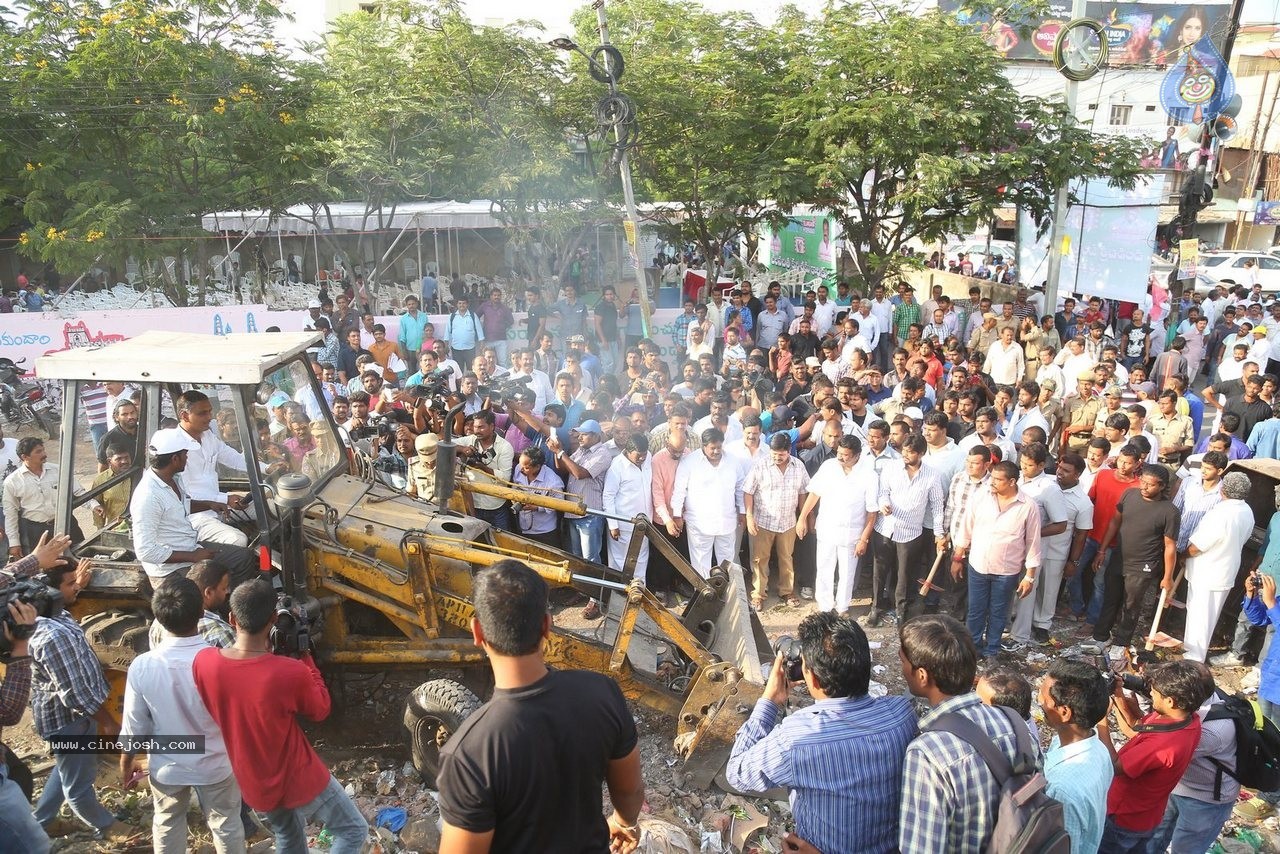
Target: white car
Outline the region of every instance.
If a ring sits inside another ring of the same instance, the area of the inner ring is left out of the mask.
[[[1197,265],[1196,288],[1203,291],[1218,285],[1249,285],[1249,273],[1245,267],[1245,261],[1254,260],[1257,279],[1264,291],[1273,292],[1280,290],[1280,257],[1264,252],[1244,252],[1213,251],[1200,253]]]
[[[1016,261],[1016,247],[1013,242],[1002,240],[991,240],[989,251],[986,238],[979,238],[975,237],[957,242],[946,247],[945,257],[948,262],[958,259],[959,254],[963,253],[967,254],[976,267],[980,266],[983,258],[988,252],[992,256],[1003,256],[1005,263]]]

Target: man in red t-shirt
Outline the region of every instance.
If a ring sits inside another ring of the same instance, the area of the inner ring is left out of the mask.
[[[1088,496],[1094,507],[1094,525],[1087,536],[1077,567],[1077,572],[1085,572],[1097,563],[1102,539],[1124,491],[1138,487],[1139,481],[1137,475],[1145,456],[1135,447],[1127,445],[1119,450],[1114,469],[1103,469],[1098,472],[1089,489]],[[1105,585],[1106,570],[1110,563],[1110,548],[1101,557],[1100,568],[1094,571],[1092,585],[1093,592],[1086,611],[1085,621],[1090,624],[1096,624],[1101,614]],[[1083,587],[1088,590],[1088,577],[1081,577]]]
[[[276,837],[276,851],[307,851],[305,827],[309,819],[323,824],[333,836],[332,853],[358,854],[366,839],[369,825],[310,744],[297,721],[297,714],[319,722],[330,712],[330,698],[321,674],[309,653],[297,659],[272,654],[270,634],[276,620],[276,596],[270,585],[262,578],[240,584],[230,597],[231,623],[237,634],[234,646],[224,649],[209,648],[198,653],[193,663],[193,674],[198,692],[221,731],[245,804],[259,812]]]
[[[1098,737],[1112,754],[1115,774],[1107,797],[1107,817],[1099,852],[1143,851],[1162,820],[1169,796],[1190,763],[1201,735],[1201,723],[1196,711],[1214,690],[1214,683],[1207,669],[1197,662],[1178,660],[1148,667],[1146,674],[1153,711],[1143,717],[1137,699],[1117,684],[1112,700],[1119,729],[1130,740],[1117,751],[1111,739],[1110,725],[1106,716],[1097,726]]]

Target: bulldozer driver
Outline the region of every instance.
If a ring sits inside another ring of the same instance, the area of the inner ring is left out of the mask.
[[[415,458],[410,461],[406,489],[407,494],[431,503],[436,500],[436,473],[438,437],[432,433],[424,433],[417,437],[414,444],[416,452]]]

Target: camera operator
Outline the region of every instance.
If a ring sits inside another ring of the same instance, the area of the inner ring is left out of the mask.
[[[29,645],[32,662],[32,713],[35,731],[47,741],[91,738],[99,733],[114,734],[117,728],[104,705],[109,692],[100,664],[81,627],[67,610],[50,617],[38,617]],[[96,829],[103,841],[122,842],[134,835],[134,828],[117,820],[98,799],[94,790],[98,754],[79,751],[55,752],[54,765],[35,810],[35,818],[51,837],[63,836],[77,829],[76,825],[56,817],[65,799],[75,816]],[[49,568],[44,576],[47,585],[61,593],[64,608],[71,608],[92,572],[87,559],[75,567],[65,562]]]
[[[310,819],[321,822],[333,836],[333,854],[355,854],[362,849],[368,830],[366,821],[307,740],[297,720],[298,714],[315,721],[325,720],[330,710],[330,697],[321,674],[308,652],[296,659],[273,654],[272,631],[277,619],[277,598],[268,581],[259,578],[238,586],[231,596],[231,623],[236,631],[236,642],[230,649],[202,649],[193,660],[192,671],[197,690],[215,723],[221,730],[232,767],[246,803],[261,814],[275,836],[277,852],[307,851],[305,826]]]
[[[483,410],[472,416],[472,435],[459,437],[456,441],[459,455],[468,467],[481,473],[476,475],[477,479],[484,481],[500,480],[509,482],[515,464],[514,449],[509,441],[496,433],[496,421],[493,411]],[[475,516],[502,530],[513,531],[509,504],[506,500],[476,493],[473,497]]]
[[[36,623],[37,613],[33,606],[19,599],[7,604],[9,618],[4,627],[4,635],[12,649],[0,687],[0,726],[16,725],[21,719],[29,698],[31,686],[31,659],[28,649],[28,641]],[[11,769],[5,763],[6,748],[0,743],[0,850],[30,852],[34,854],[43,854],[50,849],[50,840],[31,812],[27,795],[11,775]],[[32,560],[30,556],[21,561]]]
[[[901,777],[906,749],[916,732],[916,718],[908,697],[868,697],[871,672],[870,648],[864,632],[854,621],[826,611],[807,616],[798,626],[798,662],[794,648],[780,643],[764,694],[739,732],[725,772],[730,786],[746,792],[763,792],[778,786],[788,786],[798,836],[823,851],[887,852],[897,848]],[[816,703],[780,721],[788,701],[792,680],[801,676]]]

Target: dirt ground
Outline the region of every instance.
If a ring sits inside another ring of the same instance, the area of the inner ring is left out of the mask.
[[[424,680],[457,676],[444,671],[397,671],[393,674],[330,672],[334,712],[327,721],[305,727],[317,749],[373,826],[383,810],[404,810],[407,823],[397,836],[384,829],[371,832],[369,852],[436,851],[438,808],[433,791],[422,784],[412,767],[402,718],[406,696]],[[717,789],[697,789],[687,784],[672,746],[676,721],[635,706],[647,793],[642,820],[653,852],[782,851],[781,837],[793,825],[786,800],[731,795]],[[55,852],[149,851],[150,799],[145,789],[122,790],[114,761],[104,758],[99,777],[99,794],[105,805],[122,819],[142,829],[135,844],[109,846],[96,842],[88,830],[55,841]],[[873,693],[903,694],[904,690],[897,653],[897,627],[887,626],[865,630],[873,646]],[[37,776],[37,796],[52,764],[43,740],[33,733],[29,712],[19,725],[4,730],[4,742],[29,764]],[[1004,662],[1019,667],[1035,685],[1055,654],[1079,654],[1076,625],[1056,624],[1052,645]],[[1230,821],[1222,834],[1224,851],[1280,851],[1280,822],[1273,818],[1247,828],[1258,836],[1243,841],[1234,837],[1242,828]],[[816,608],[810,600],[793,609],[771,599],[760,616],[770,640],[793,631],[800,620]],[[559,626],[589,633],[594,626],[581,618],[579,604],[560,607],[554,616]],[[209,835],[196,809],[191,813],[192,851],[212,851]],[[1216,671],[1220,686],[1235,693],[1247,668],[1235,668]],[[861,579],[850,612],[856,617],[869,610],[867,579]],[[79,479],[86,484],[93,474],[85,454],[86,465],[76,466]],[[810,703],[801,685],[794,693],[794,706]],[[311,838],[316,851],[328,847],[323,834]],[[250,850],[269,851],[272,843],[263,839]],[[50,442],[50,460],[57,461],[57,442]]]

